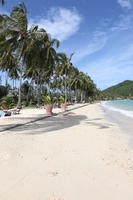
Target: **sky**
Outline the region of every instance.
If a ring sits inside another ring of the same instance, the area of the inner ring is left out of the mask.
[[[39,26],[44,28],[50,33],[52,37],[60,40],[60,45],[59,52],[66,52],[68,56],[74,51],[74,55],[72,61],[73,65],[83,72],[88,73],[94,81],[98,88],[102,90],[112,85],[114,85],[125,80],[133,80],[133,0],[40,0],[36,1],[30,0],[23,0],[27,8],[28,12],[29,28],[34,24],[38,24]],[[0,8],[0,13],[9,13],[12,7],[20,2],[17,0],[6,0],[5,6]]]

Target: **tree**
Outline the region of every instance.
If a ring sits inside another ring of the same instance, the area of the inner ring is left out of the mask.
[[[72,65],[70,61],[71,61],[72,57],[74,54],[73,52],[68,59],[68,57],[67,57],[65,53],[59,53],[58,56],[58,64],[57,73],[62,76],[62,77],[64,80],[64,84],[65,98],[65,104],[67,101],[67,78],[68,72],[70,68],[71,64]]]
[[[15,78],[16,80],[18,77],[18,69],[19,71],[18,66],[18,62],[16,57],[15,56],[10,53],[12,52],[7,52],[5,51],[2,56],[0,62],[0,66],[2,67],[0,67],[2,71],[6,72],[7,76],[6,74],[6,84],[5,84],[7,87],[8,83],[8,75],[12,80],[13,78],[13,83]]]
[[[19,77],[19,82],[20,80],[19,88],[18,107],[19,108],[21,108],[21,90],[22,76],[24,56],[25,49],[27,36],[28,35],[28,31],[27,27],[28,27],[27,15],[27,11],[25,6],[24,3],[20,3],[20,4],[12,9],[10,16],[5,15],[1,15],[0,17],[1,27],[2,28],[0,34],[1,34],[0,39],[0,45],[1,49],[0,50],[0,54],[4,54],[5,50],[8,53],[16,54],[16,56],[21,65],[20,64]]]
[[[29,76],[33,78],[36,82],[38,86],[38,106],[40,106],[41,92],[42,85],[43,83],[48,81],[48,80],[52,74],[55,67],[56,59],[57,61],[57,56],[56,51],[54,47],[58,48],[59,46],[59,41],[55,39],[51,39],[51,38],[44,29],[38,29],[38,27],[33,27],[31,31],[32,31],[32,38],[30,42],[29,40],[29,46],[28,44],[25,53],[25,61],[27,68],[26,69],[25,76],[26,74]],[[36,50],[37,48],[37,52]],[[28,71],[28,75],[27,73]]]
[[[3,97],[7,95],[8,91],[6,87],[1,85],[0,86],[0,99]]]

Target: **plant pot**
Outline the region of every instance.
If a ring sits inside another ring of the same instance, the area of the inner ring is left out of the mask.
[[[66,107],[67,107],[66,103],[62,103],[61,105],[61,109],[64,111],[66,111]]]
[[[53,105],[49,104],[51,105],[46,105],[45,107],[46,111],[46,114],[51,116],[52,114]]]

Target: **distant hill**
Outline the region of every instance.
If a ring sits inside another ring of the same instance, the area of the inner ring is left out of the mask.
[[[116,98],[121,97],[119,98],[124,98],[133,97],[133,81],[127,80],[123,82],[108,88],[103,91],[102,90],[102,94],[104,95],[104,97]]]

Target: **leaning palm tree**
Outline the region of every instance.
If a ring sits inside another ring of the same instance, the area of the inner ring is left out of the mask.
[[[65,98],[65,104],[67,101],[67,78],[68,72],[72,64],[71,61],[72,57],[74,54],[73,52],[70,56],[70,58],[67,57],[65,53],[59,53],[58,56],[58,64],[57,73],[58,73],[63,77],[64,81]]]
[[[42,84],[50,77],[53,72],[54,66],[55,68],[55,63],[57,59],[57,55],[56,51],[54,47],[58,48],[59,44],[59,41],[55,39],[51,39],[51,38],[44,29],[38,29],[37,25],[36,27],[32,27],[32,28],[29,32],[29,36],[27,42],[28,44],[25,50],[25,58],[26,70],[25,74],[27,74],[27,71],[30,76],[30,77],[34,78],[38,86],[38,106],[40,106],[41,92]]]
[[[21,86],[22,78],[23,64],[25,47],[27,36],[28,31],[27,26],[28,26],[27,17],[27,11],[25,6],[24,3],[22,3],[12,9],[10,16],[4,15],[0,15],[0,29],[1,27],[0,36],[0,54],[4,54],[5,50],[7,52],[11,52],[15,54],[21,64],[20,65],[20,71],[19,76],[20,84],[19,89],[18,104],[18,108],[21,108]]]

